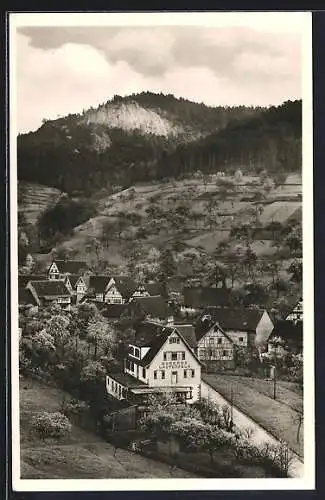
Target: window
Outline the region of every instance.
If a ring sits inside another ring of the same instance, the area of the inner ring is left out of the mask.
[[[239,341],[242,342],[244,341],[244,338],[243,337],[239,337]]]
[[[195,370],[191,370],[191,377],[194,378],[195,376]]]
[[[146,369],[144,368],[142,368],[142,377],[145,378],[146,378]]]
[[[222,344],[222,338],[218,338],[218,344]]]
[[[139,348],[135,348],[134,353],[135,356],[139,358],[140,356],[140,349]]]
[[[209,340],[210,345],[214,345],[214,341],[215,341],[214,337],[210,337]]]
[[[185,352],[182,352],[181,355],[181,359],[184,360],[185,360]]]
[[[163,360],[166,361],[167,359],[167,354],[165,351],[163,354]]]
[[[161,378],[164,379],[165,379],[165,372],[163,369],[161,372]]]
[[[154,379],[157,379],[157,371],[154,371]]]
[[[223,357],[226,357],[227,355],[227,351],[225,350],[223,350]]]
[[[187,378],[187,370],[184,370],[184,378]]]
[[[169,339],[169,343],[175,343],[179,344],[180,342],[180,338],[178,337],[170,337]]]
[[[171,358],[172,362],[173,360],[177,360],[177,352],[174,353],[173,351],[171,354]]]

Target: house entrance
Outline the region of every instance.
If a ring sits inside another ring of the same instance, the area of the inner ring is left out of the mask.
[[[178,376],[177,371],[172,371],[172,384],[177,384],[178,380]]]

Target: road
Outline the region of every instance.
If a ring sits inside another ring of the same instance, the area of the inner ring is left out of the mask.
[[[233,419],[234,423],[238,428],[243,429],[251,428],[253,432],[251,439],[256,444],[270,443],[274,445],[278,445],[279,441],[256,422],[239,410],[234,405],[233,410]],[[225,404],[230,405],[230,402],[204,381],[201,382],[201,396],[215,402],[221,406]],[[289,468],[289,476],[295,478],[302,478],[304,474],[304,464],[295,453],[291,451],[293,458]]]

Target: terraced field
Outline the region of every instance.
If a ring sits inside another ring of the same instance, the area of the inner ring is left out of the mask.
[[[55,205],[63,193],[55,188],[29,183],[19,182],[18,189],[18,208],[25,216],[28,223],[34,225],[39,217],[47,208]]]

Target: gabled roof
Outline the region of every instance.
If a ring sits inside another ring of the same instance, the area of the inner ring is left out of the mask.
[[[111,304],[98,302],[97,307],[103,316],[107,318],[120,318],[126,308],[126,304]]]
[[[75,288],[77,283],[82,277],[80,275],[72,274],[67,276],[67,280],[68,278],[73,289]]]
[[[279,320],[276,324],[270,338],[270,340],[275,337],[281,337],[285,341],[289,341],[294,342],[298,344],[302,344],[303,340],[303,322],[299,321],[295,322],[286,320]]]
[[[95,293],[104,293],[105,290],[111,278],[110,276],[90,276],[89,279],[89,289],[93,289]]]
[[[201,315],[196,324],[196,333],[197,339],[201,334],[201,338],[216,322],[224,330],[235,330],[255,332],[258,324],[265,310],[237,308],[211,308],[206,309]]]
[[[187,346],[195,359],[201,364],[195,353],[192,351],[191,346],[187,340],[178,329],[177,327],[172,326],[172,327],[160,325],[153,322],[143,322],[136,328],[134,345],[141,347],[150,347],[149,351],[145,355],[141,360],[137,360],[136,363],[142,366],[148,366],[155,357],[168,338],[175,330]],[[130,356],[129,359],[134,361],[134,358]]]
[[[18,291],[18,301],[19,305],[38,305],[37,302],[34,297],[30,290],[25,288],[19,288]]]
[[[54,259],[50,266],[50,268],[54,261],[58,268],[60,273],[79,274],[83,271],[90,269],[85,261],[75,260],[66,260]]]
[[[134,299],[134,303],[138,305],[145,314],[150,316],[153,318],[166,319],[174,314],[173,313],[168,304],[161,296],[151,296],[149,297],[142,297]]]
[[[66,286],[62,280],[46,280],[42,281],[32,281],[30,282],[39,297],[52,297],[58,296],[71,297],[70,293]]]
[[[196,308],[215,307],[219,306],[224,307],[231,306],[231,296],[230,291],[224,288],[208,287],[188,287],[183,290],[184,301],[184,305],[190,307]]]
[[[127,276],[114,276],[113,278],[117,289],[121,295],[125,300],[129,300],[136,290],[137,289],[137,285],[133,279],[132,279]]]
[[[107,375],[123,386],[127,388],[130,387],[139,387],[148,386],[145,383],[128,374],[121,372],[116,372],[107,370]]]
[[[24,275],[19,275],[18,278],[18,283],[19,287],[26,287],[29,282],[32,281],[45,280],[48,278],[44,275],[35,275],[28,274]]]
[[[144,286],[146,290],[149,294],[151,296],[159,296],[157,295],[164,296],[164,294],[165,294],[163,285],[159,283],[145,283]]]
[[[197,347],[196,346],[197,341],[196,343],[195,329],[193,325],[187,324],[181,324],[179,325],[174,325],[175,328],[187,342],[191,348]]]
[[[207,329],[203,328],[202,329],[198,328],[196,331],[196,339],[198,343],[207,333],[208,333],[209,329],[215,325],[216,325],[219,331],[226,337],[229,342],[233,344],[234,343],[232,339],[221,327],[218,323],[214,323],[214,325],[212,324],[209,325],[211,326]]]

